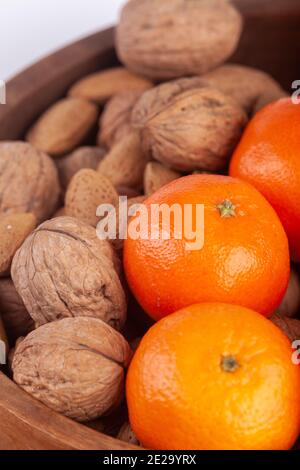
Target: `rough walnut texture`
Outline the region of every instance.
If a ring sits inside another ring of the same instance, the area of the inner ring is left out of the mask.
[[[181,174],[172,170],[157,162],[149,162],[145,170],[144,177],[144,191],[147,196],[151,195],[170,182],[180,178]]]
[[[225,168],[233,150],[238,142],[247,121],[246,115],[242,108],[230,97],[223,94],[217,90],[209,87],[201,87],[188,90],[173,96],[172,100],[168,99],[166,106],[158,108],[157,114],[149,113],[149,117],[141,129],[142,146],[145,154],[176,170],[183,171],[203,170],[218,171]]]
[[[126,91],[137,90],[142,92],[154,86],[151,82],[142,77],[132,73],[122,67],[115,67],[117,68],[108,69],[88,76],[83,78],[73,85],[69,93],[70,96],[90,100],[102,104],[118,93]]]
[[[21,142],[8,142],[4,143],[0,143],[0,213],[4,214],[23,213],[28,212],[34,214],[39,222],[49,218],[55,211],[57,207],[60,191],[57,170],[54,163],[49,156],[36,149],[29,144]]]
[[[69,217],[61,217],[49,221],[38,227],[34,233],[30,235],[14,257],[11,270],[13,282],[27,309],[37,326],[67,317],[75,317],[82,316],[100,318],[118,330],[122,327],[126,318],[126,302],[125,295],[118,276],[118,271],[120,267],[119,261],[108,241],[103,241],[98,239],[94,228]]]
[[[130,0],[123,9],[117,31],[116,42],[119,58],[129,69],[153,79],[167,79],[206,73],[226,61],[236,48],[239,40],[242,28],[242,18],[238,11],[226,0]]]
[[[106,324],[100,320],[91,318],[77,318],[75,319],[66,319],[43,326],[31,333],[18,346],[14,355],[12,367],[14,381],[28,393],[54,410],[78,421],[88,421],[99,417],[115,408],[123,398],[125,370],[129,364],[131,353],[130,347],[122,336]]]
[[[293,269],[291,269],[291,273],[288,288],[281,304],[278,308],[276,312],[281,315],[292,317],[296,316],[300,311],[300,279],[298,273]]]
[[[118,203],[119,196],[109,179],[95,170],[84,169],[80,171],[73,177],[66,193],[65,202],[65,209],[66,215],[76,218],[96,228],[96,226],[100,219],[97,215],[97,209],[100,204],[110,204],[114,206]]]
[[[9,275],[11,263],[14,255],[17,250],[21,245],[29,234],[36,228],[36,218],[33,214],[25,213],[21,214],[0,215],[0,276],[5,276]]]
[[[17,292],[11,279],[7,278],[5,279],[0,279],[0,310],[7,335],[11,346],[13,346],[18,338],[22,336],[25,336],[34,329],[34,323],[27,311],[21,298]]]
[[[104,157],[106,152],[104,148],[98,147],[81,147],[76,150],[63,158],[56,160],[58,170],[61,184],[64,189],[66,189],[75,174],[82,169],[92,169],[96,170],[100,162]]]
[[[131,132],[115,145],[101,162],[98,167],[98,171],[103,175],[107,177],[115,187],[124,186],[138,190],[142,188],[143,184],[143,177],[146,165],[149,159],[142,149],[140,136],[138,132]]]
[[[226,64],[203,76],[202,79],[210,85],[218,89],[225,94],[230,96],[236,100],[245,110],[249,114],[251,114],[269,103],[287,95],[279,84],[271,76],[264,72],[253,68],[232,64]]]
[[[110,148],[124,138],[132,131],[131,120],[131,114],[134,107],[137,102],[142,95],[141,91],[134,91],[123,92],[116,95],[108,102],[101,116],[99,125],[100,127],[98,138],[98,144]]]
[[[67,98],[57,102],[44,113],[29,131],[27,135],[27,140],[37,148],[55,157],[63,155],[71,151],[81,144],[96,124],[98,117],[98,108],[93,104],[85,100],[72,98]]]

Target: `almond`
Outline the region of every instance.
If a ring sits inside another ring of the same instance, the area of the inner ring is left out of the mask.
[[[29,131],[27,135],[27,140],[35,147],[53,156],[60,156],[71,151],[83,141],[97,122],[98,114],[98,110],[96,106],[89,102],[81,99],[71,98],[66,98],[56,103],[45,112],[33,126]]]
[[[146,167],[144,175],[144,191],[147,196],[149,196],[156,192],[159,189],[170,182],[176,179],[180,178],[181,174],[168,168],[161,164],[156,162],[149,162]]]
[[[139,133],[133,132],[122,139],[119,143],[115,145],[101,162],[98,167],[98,171],[108,178],[115,187],[124,186],[135,189],[140,189],[143,184],[143,178],[144,172],[148,159],[144,154],[141,147],[141,143]]]
[[[99,172],[89,169],[82,169],[72,179],[67,191],[65,199],[65,211],[66,215],[76,218],[92,226],[96,227],[99,219],[96,214],[98,206],[102,204],[108,204],[117,205],[119,197],[111,182]]]
[[[140,76],[130,72],[121,66],[96,73],[83,78],[73,85],[68,94],[73,97],[86,99],[98,103],[102,104],[118,93],[126,91],[135,90],[143,91],[150,88],[154,85],[149,81]]]

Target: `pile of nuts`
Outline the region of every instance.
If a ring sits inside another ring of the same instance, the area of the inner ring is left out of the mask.
[[[124,7],[116,33],[116,47],[122,66],[98,72],[82,79],[71,87],[67,96],[48,109],[28,131],[23,142],[0,142],[0,271],[0,311],[11,348],[10,361],[13,380],[24,390],[54,410],[81,422],[89,422],[103,417],[120,407],[124,399],[124,378],[133,353],[124,335],[130,340],[134,339],[128,332],[127,305],[133,303],[122,272],[122,243],[99,240],[95,228],[99,220],[95,212],[100,204],[107,203],[117,206],[119,195],[127,195],[130,204],[144,199],[172,180],[194,172],[225,172],[231,155],[250,117],[267,103],[286,95],[279,84],[265,72],[226,62],[237,47],[243,23],[240,13],[226,0],[131,0]],[[300,300],[297,282],[292,290],[291,315],[299,308]],[[120,433],[132,442],[133,438],[125,423]],[[5,337],[0,324],[0,337]]]

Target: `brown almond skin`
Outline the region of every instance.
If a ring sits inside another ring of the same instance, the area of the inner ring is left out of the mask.
[[[99,218],[96,214],[98,206],[102,204],[109,204],[116,205],[118,202],[118,194],[110,181],[107,177],[96,171],[89,169],[82,169],[72,179],[65,196],[65,212],[67,216],[74,217],[96,228]]]
[[[98,145],[105,145],[108,149],[112,147],[125,137],[132,131],[131,118],[132,111],[135,105],[143,94],[143,92],[133,90],[131,91],[123,92],[119,93],[110,99],[106,105],[104,110],[100,118],[99,126],[100,126],[98,137]]]
[[[136,132],[131,132],[112,148],[106,156],[100,163],[97,171],[107,177],[115,187],[122,186],[126,186],[130,188],[138,190],[142,188],[144,171],[149,158],[144,153],[142,149],[140,135]]]
[[[269,74],[257,69],[240,65],[232,64],[225,64],[209,73],[202,76],[202,79],[211,86],[218,89],[225,94],[230,96],[235,99],[246,112],[250,115],[271,102],[286,96],[286,94],[279,84]]]
[[[25,306],[14,285],[10,278],[3,279],[0,279],[0,310],[2,313],[2,318],[9,341],[10,345],[13,346],[19,337],[25,336],[34,329],[34,323],[27,311]]]
[[[283,300],[281,304],[276,311],[276,313],[289,317],[295,317],[300,310],[300,279],[298,273],[292,267],[291,271],[289,283],[286,293]]]
[[[54,410],[70,418],[83,422],[97,419],[113,410],[122,400],[124,395],[125,372],[130,362],[132,353],[128,344],[123,336],[99,319],[89,318],[78,318],[74,319],[65,319],[45,325],[31,333],[17,346],[13,359],[12,366],[14,381],[23,389],[35,398]]]
[[[236,48],[242,31],[242,17],[232,4],[226,0],[131,0],[126,3],[121,13],[120,21],[117,27],[116,40],[117,53],[121,62],[131,70],[153,79],[168,79],[205,73],[223,63],[229,58]]]
[[[28,312],[34,321],[37,327],[46,323],[69,317],[88,317],[99,318],[117,329],[121,329],[125,323],[127,310],[126,297],[119,278],[120,262],[109,241],[99,239],[94,228],[73,218],[67,217],[60,217],[46,222],[37,228],[25,241],[14,257],[11,271],[14,284],[25,305]]]
[[[14,255],[27,237],[36,228],[37,222],[36,218],[33,214],[27,213],[20,214],[0,215],[0,276],[5,276],[9,275],[11,263]]]
[[[68,94],[72,97],[80,98],[92,101],[97,103],[102,104],[118,93],[126,91],[130,91],[134,90],[142,92],[152,87],[153,86],[152,82],[121,67],[116,67],[93,74],[83,78],[73,85]]]
[[[183,176],[178,172],[176,172],[157,162],[149,162],[146,167],[144,175],[144,191],[147,196],[151,195],[157,191],[162,187],[167,184]]]
[[[98,108],[93,104],[82,99],[72,98],[66,98],[57,102],[46,111],[38,120],[29,131],[26,137],[27,141],[37,148],[45,152],[54,157],[61,156],[71,151],[81,144],[88,134],[96,124],[98,117]]]
[[[43,221],[51,216],[57,208],[60,194],[60,187],[58,177],[58,173],[54,163],[50,157],[44,153],[36,149],[30,144],[23,142],[4,142],[0,144],[0,213],[5,214],[21,213],[26,212],[34,214],[39,222]]]
[[[230,97],[223,94],[217,90],[209,87],[190,89],[178,95],[164,108],[150,117],[141,130],[142,148],[147,155],[177,171],[190,172],[197,170],[220,171],[225,168],[247,122],[247,117],[243,109]]]
[[[66,189],[75,174],[82,169],[92,169],[96,170],[100,162],[104,157],[106,153],[106,149],[99,147],[90,147],[81,147],[77,149],[70,154],[60,159],[57,159],[56,162],[59,174],[61,185],[63,189]]]

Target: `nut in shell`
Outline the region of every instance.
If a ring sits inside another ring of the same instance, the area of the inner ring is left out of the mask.
[[[149,196],[156,192],[158,190],[165,185],[176,179],[180,178],[181,174],[173,170],[172,170],[157,162],[149,162],[146,167],[144,175],[144,190],[146,195]]]
[[[97,238],[95,229],[75,219],[68,217],[62,217],[45,222],[39,227],[26,240],[14,257],[11,270],[13,282],[29,313],[37,326],[67,317],[74,317],[83,316],[101,319],[117,329],[121,329],[126,319],[126,298],[118,274],[120,267],[118,258],[109,242]]]
[[[26,138],[32,145],[54,157],[58,157],[70,152],[83,142],[83,141],[96,124],[98,117],[98,108],[93,104],[85,100],[73,98],[66,98],[57,102],[46,111],[33,126],[29,131]]]
[[[240,137],[248,119],[243,109],[230,97],[225,95],[213,88],[205,87],[191,89],[180,94],[173,98],[168,105],[154,115],[152,114],[141,130],[142,148],[147,155],[176,170],[185,172],[197,170],[219,171],[225,168],[232,152]]]
[[[131,70],[153,79],[167,79],[206,73],[226,61],[236,48],[241,34],[243,21],[240,14],[228,0],[132,0],[125,4],[121,14],[120,22],[117,28],[116,43],[118,55],[121,61]]]
[[[17,347],[13,359],[12,367],[14,381],[29,394],[54,410],[78,421],[84,422],[98,418],[114,409],[124,397],[124,383],[125,371],[131,359],[131,350],[125,338],[101,320],[90,318],[78,318],[63,320],[44,325],[28,335]]]
[[[98,144],[103,145],[110,149],[132,131],[131,118],[132,111],[135,105],[143,93],[141,91],[131,90],[133,91],[122,92],[114,96],[106,105],[100,119],[100,128],[98,136]]]
[[[51,158],[44,153],[36,149],[28,143],[20,142],[4,142],[0,144],[0,213],[4,214],[27,213],[33,213],[36,217],[39,223],[51,216],[57,208],[60,192],[60,188],[57,170]]]
[[[152,83],[148,80],[127,70],[126,68],[120,67],[109,69],[102,71],[96,73],[83,78],[73,85],[69,92],[69,96],[85,99],[102,104],[118,93],[126,91],[137,90],[142,92],[152,87]]]
[[[102,204],[107,204],[116,205],[118,202],[118,194],[111,182],[106,176],[94,170],[88,169],[83,169],[76,174],[71,181],[65,196],[65,211],[66,215],[77,218],[95,228],[100,219],[97,215],[97,208]]]
[[[70,154],[60,159],[56,159],[57,166],[62,187],[66,189],[74,175],[79,171],[83,169],[92,169],[96,170],[100,162],[104,157],[106,152],[104,148],[98,147],[90,147],[80,147]]]

